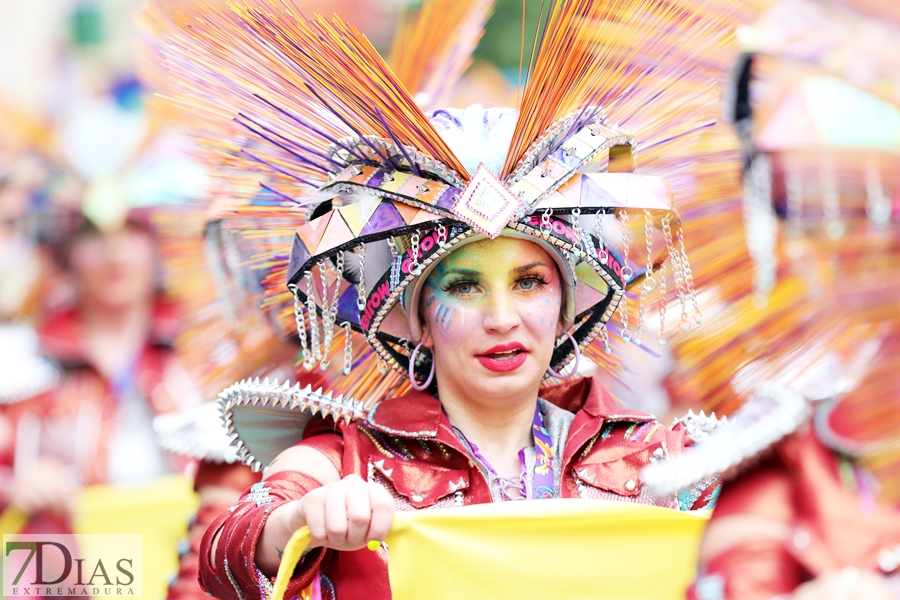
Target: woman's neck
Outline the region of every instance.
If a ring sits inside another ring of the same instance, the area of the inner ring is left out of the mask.
[[[480,453],[489,463],[500,477],[514,477],[520,475],[521,467],[518,453],[523,448],[533,445],[532,426],[537,399],[536,394],[532,400],[507,405],[499,404],[476,403],[452,394],[441,393],[442,405],[452,425],[461,431],[469,441],[477,446]]]

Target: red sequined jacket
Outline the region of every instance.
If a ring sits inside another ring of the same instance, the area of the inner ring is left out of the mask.
[[[343,476],[354,473],[382,484],[394,497],[398,511],[492,502],[489,485],[453,432],[438,400],[427,394],[413,393],[377,403],[365,420],[337,426],[322,420],[308,426],[302,444],[317,448],[330,458]],[[644,491],[638,478],[640,469],[653,460],[680,453],[688,441],[680,426],[670,430],[657,423],[652,416],[620,408],[599,383],[586,379],[544,390],[540,397],[574,413],[561,457],[562,473],[560,496],[611,499],[686,509],[707,506],[716,486],[700,486],[676,497],[657,498]],[[321,485],[300,473],[281,472],[255,486],[239,502],[217,518],[205,534],[201,551],[200,581],[205,589],[219,599],[265,597],[269,581],[260,581],[254,560],[258,538],[271,510]],[[391,598],[385,550],[340,552],[319,548],[306,555],[291,580],[286,598],[298,597],[317,577],[323,598],[382,600]],[[213,540],[219,535],[214,557],[211,553]]]

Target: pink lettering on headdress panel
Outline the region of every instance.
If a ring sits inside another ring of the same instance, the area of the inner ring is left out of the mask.
[[[377,286],[368,297],[364,314],[360,320],[360,324],[363,329],[368,329],[369,324],[375,312],[390,293],[390,284],[386,281]]]

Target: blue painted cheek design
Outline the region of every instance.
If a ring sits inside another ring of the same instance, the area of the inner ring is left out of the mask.
[[[445,331],[449,330],[450,326],[457,311],[455,307],[448,306],[442,303],[438,307],[435,316],[435,323],[441,326]]]

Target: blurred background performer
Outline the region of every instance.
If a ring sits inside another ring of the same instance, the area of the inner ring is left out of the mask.
[[[754,26],[739,33],[745,52],[735,69],[734,114],[747,156],[744,178],[744,219],[755,290],[734,302],[719,304],[703,326],[676,343],[669,389],[675,397],[703,398],[705,408],[737,416],[733,426],[722,431],[733,453],[725,458],[715,443],[646,477],[649,483],[669,468],[670,485],[679,485],[711,469],[727,469],[734,481],[725,485],[701,550],[701,573],[690,594],[698,600],[793,598],[898,598],[896,575],[900,526],[895,512],[900,495],[900,423],[896,404],[900,387],[900,311],[897,209],[900,111],[897,8],[861,2],[822,3],[809,0],[793,0],[774,4]],[[753,398],[773,383],[783,391],[767,398]]]
[[[0,75],[11,111],[3,111],[23,139],[24,155],[39,158],[37,172],[25,178],[15,162],[3,189],[4,224],[53,260],[44,261],[37,302],[13,317],[36,325],[42,359],[58,364],[62,376],[53,388],[3,409],[11,434],[4,440],[3,533],[131,533],[143,535],[145,597],[163,598],[168,578],[177,571],[176,544],[197,501],[183,472],[187,460],[174,460],[158,445],[151,419],[197,401],[189,375],[177,363],[172,348],[180,316],[171,296],[163,290],[153,214],[156,206],[201,194],[207,185],[203,171],[184,156],[174,138],[161,134],[145,113],[131,65],[131,12],[125,3],[76,2],[69,6],[4,7],[4,28],[11,23],[34,36],[20,41],[32,50],[21,63],[5,62]],[[18,39],[19,31],[9,31],[5,39]]]

